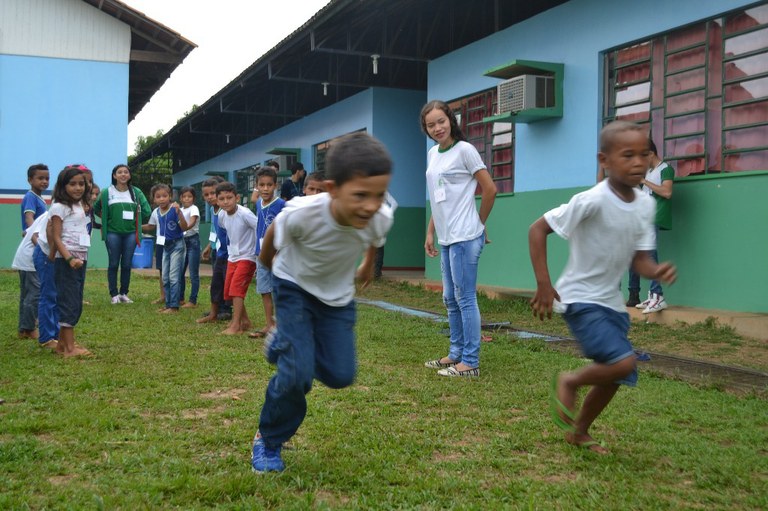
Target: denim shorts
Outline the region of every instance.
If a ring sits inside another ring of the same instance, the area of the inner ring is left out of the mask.
[[[571,331],[576,338],[584,355],[598,363],[609,365],[614,364],[628,357],[634,357],[635,353],[627,335],[629,330],[630,322],[628,314],[619,312],[601,305],[589,303],[569,303],[563,316]],[[631,374],[614,383],[636,387],[638,376],[636,367]]]
[[[257,259],[256,284],[256,289],[258,294],[268,294],[273,292],[273,279],[272,272]]]

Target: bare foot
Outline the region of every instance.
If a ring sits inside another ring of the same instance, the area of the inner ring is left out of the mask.
[[[196,308],[197,306],[197,304],[195,303],[189,302],[182,304],[182,308]]]
[[[167,309],[166,307],[162,307],[156,310],[158,311],[156,312],[160,313],[164,313]]]
[[[54,339],[49,340],[43,343],[39,343],[40,348],[46,348],[54,350],[57,350],[58,346],[58,340]]]
[[[216,316],[215,315],[213,316],[209,315],[204,317],[196,319],[196,323],[200,324],[212,322],[216,322],[217,320]]]
[[[577,447],[583,448],[598,454],[605,455],[610,453],[610,451],[595,440],[588,434],[566,433],[565,436],[566,442]]]
[[[165,297],[161,297],[157,299],[152,301],[151,304],[164,304],[165,302]]]
[[[80,346],[75,345],[71,351],[56,351],[65,358],[80,357],[89,357],[93,356],[92,352]]]
[[[243,320],[240,322],[240,326],[239,330],[242,332],[246,332],[248,331],[253,327],[252,323],[248,320]]]
[[[244,333],[244,331],[230,327],[221,332],[222,335],[238,335]]]
[[[161,311],[160,313],[165,314],[169,314],[178,313],[180,309],[171,307],[172,308],[167,308]]]

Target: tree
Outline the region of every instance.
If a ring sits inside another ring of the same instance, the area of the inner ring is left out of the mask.
[[[172,154],[169,149],[164,153],[154,156],[137,164],[132,163],[136,157],[152,146],[164,136],[163,130],[158,130],[154,135],[144,136],[139,136],[136,141],[134,147],[134,154],[128,157],[128,164],[131,170],[133,185],[139,187],[149,199],[151,198],[149,193],[151,188],[154,184],[164,183],[170,186],[172,183]]]

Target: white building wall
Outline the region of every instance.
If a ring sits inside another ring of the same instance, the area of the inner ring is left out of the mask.
[[[121,63],[128,63],[130,58],[131,35],[130,27],[109,15],[80,0],[0,0],[0,54],[45,57]]]

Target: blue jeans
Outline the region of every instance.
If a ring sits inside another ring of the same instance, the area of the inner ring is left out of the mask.
[[[20,292],[18,330],[19,332],[26,331],[34,331],[37,327],[38,306],[40,291],[40,285],[37,273],[34,271],[23,271],[19,270]]]
[[[136,247],[136,234],[132,233],[118,234],[120,233],[107,232],[106,247],[108,255],[108,282],[109,292],[112,297],[119,295],[128,295],[131,275],[132,261]],[[117,280],[118,266],[120,269],[120,287],[118,291]]]
[[[628,290],[631,292],[637,292],[639,295],[640,289],[640,275],[634,272],[631,265],[629,269],[628,286]],[[651,280],[650,285],[650,292],[654,294],[663,295],[663,288],[657,280]],[[652,260],[658,264],[658,251],[655,249],[650,252]],[[658,240],[659,229],[657,225],[655,228],[657,244]]]
[[[38,304],[38,314],[39,342],[44,343],[59,337],[59,316],[57,304],[57,293],[54,276],[54,263],[49,260],[47,255],[41,250],[39,246],[36,246],[33,253],[33,260],[40,284],[40,292]]]
[[[342,307],[330,307],[295,284],[273,276],[277,322],[280,330],[272,345],[272,353],[277,357],[277,371],[267,386],[265,402],[261,411],[259,429],[266,445],[275,448],[283,444],[294,435],[303,421],[307,411],[306,394],[310,392],[314,377],[334,390],[353,384],[356,372],[356,360],[354,330],[356,311],[354,301]]]
[[[184,299],[186,289],[184,275],[188,267],[191,285],[189,302],[196,304],[198,300],[198,296],[200,284],[199,267],[200,269],[200,257],[201,253],[199,233],[188,237],[184,237],[186,252],[180,287],[180,300]]]
[[[481,340],[481,321],[479,307],[477,301],[476,285],[479,259],[485,243],[484,234],[475,239],[441,247],[441,268],[443,284],[443,300],[447,308],[450,331],[450,349],[448,358],[474,368],[479,366],[479,356]]]
[[[163,257],[162,278],[165,292],[166,300],[165,304],[166,308],[179,308],[180,302],[180,283],[183,278],[183,268],[186,250],[185,244],[182,238],[165,240]]]
[[[83,300],[83,294],[87,261],[83,261],[82,267],[74,269],[62,258],[56,258],[54,265],[54,276],[56,284],[56,288],[59,292],[57,298],[57,302],[59,313],[59,325],[62,327],[69,327],[74,328],[77,324],[82,314]]]

